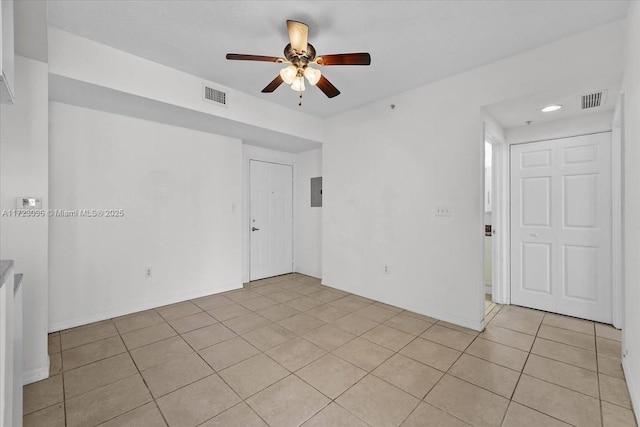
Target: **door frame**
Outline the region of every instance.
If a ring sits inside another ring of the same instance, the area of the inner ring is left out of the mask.
[[[251,193],[250,176],[250,161],[256,161],[278,164],[292,167],[292,271],[295,272],[295,260],[296,248],[295,241],[296,219],[295,215],[296,203],[295,197],[296,191],[296,177],[295,154],[275,151],[252,146],[243,145],[243,195],[242,230],[243,246],[242,281],[247,284],[250,280],[251,258],[251,238],[249,230],[251,226],[251,210],[250,197]]]
[[[510,146],[515,145],[603,133],[611,133],[612,139],[612,214],[611,218],[612,224],[611,242],[612,246],[612,298],[613,326],[620,329],[623,325],[624,290],[623,275],[623,224],[622,219],[623,161],[623,136],[621,131],[623,124],[623,114],[620,108],[616,107],[612,128],[616,128],[616,123],[620,130],[617,139],[613,129],[559,136],[560,137],[530,140],[514,143],[504,141],[493,146],[493,160],[496,166],[493,176],[495,181],[494,188],[497,192],[493,200],[500,205],[499,211],[503,220],[496,225],[496,234],[504,237],[498,240],[498,244],[492,246],[494,253],[494,259],[498,258],[501,262],[498,281],[493,285],[493,301],[502,304],[511,304],[511,285],[509,280],[511,269],[510,251],[511,247],[510,225],[511,221],[510,204]],[[485,130],[485,136],[496,137]]]

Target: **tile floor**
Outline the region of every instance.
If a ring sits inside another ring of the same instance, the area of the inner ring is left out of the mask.
[[[251,426],[522,426],[635,426],[620,362],[620,332],[608,326],[514,306],[492,306],[487,313],[488,326],[483,334],[323,286],[314,278],[294,274],[250,283],[245,289],[211,296],[50,334],[51,378],[24,387],[24,426]]]

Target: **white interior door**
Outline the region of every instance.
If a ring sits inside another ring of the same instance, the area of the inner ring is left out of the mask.
[[[293,231],[292,204],[293,182],[292,166],[251,160],[250,165],[250,279],[255,280],[293,272]]]
[[[589,135],[511,146],[511,301],[515,304],[607,323],[612,322],[611,229],[611,133]]]

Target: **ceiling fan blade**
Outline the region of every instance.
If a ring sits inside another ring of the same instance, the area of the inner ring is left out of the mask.
[[[328,98],[332,98],[340,94],[340,91],[327,79],[323,76],[322,75],[316,85]]]
[[[266,93],[271,93],[275,91],[283,82],[283,80],[279,74],[278,76],[271,81],[261,92]]]
[[[287,20],[287,28],[292,48],[298,53],[300,54],[307,51],[308,37],[308,26],[305,24],[297,21]]]
[[[369,53],[347,53],[345,54],[340,54],[322,55],[316,59],[317,64],[322,66],[339,65],[371,65],[371,57]]]
[[[252,61],[275,62],[283,62],[286,61],[282,58],[271,56],[256,55],[242,54],[229,53],[225,56],[227,60],[243,60]]]

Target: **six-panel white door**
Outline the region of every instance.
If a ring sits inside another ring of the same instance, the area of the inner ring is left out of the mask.
[[[250,279],[255,280],[293,272],[293,233],[292,200],[293,186],[292,166],[251,160],[250,165]]]
[[[596,134],[511,146],[511,303],[606,323],[612,322],[611,236],[611,133]]]

